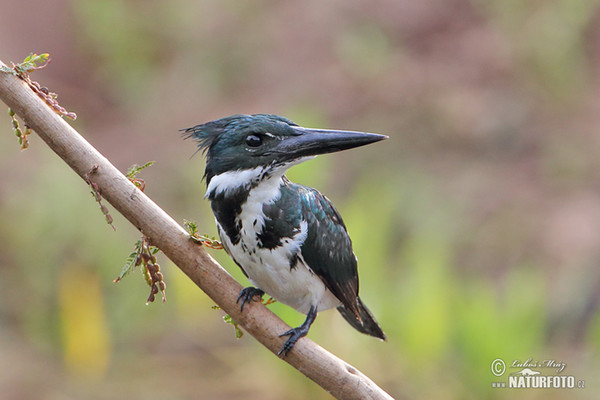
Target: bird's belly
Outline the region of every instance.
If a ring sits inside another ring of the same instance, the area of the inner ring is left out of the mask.
[[[252,283],[275,299],[303,313],[307,313],[311,306],[316,305],[318,311],[338,306],[340,302],[325,286],[322,280],[308,269],[300,260],[294,268],[290,268],[288,257],[279,257],[276,249],[271,250],[259,249],[254,257],[234,256],[238,262],[243,259],[240,263],[243,267]]]
[[[341,302],[327,289],[322,280],[309,269],[300,258],[294,267],[290,267],[290,253],[285,247],[278,247],[270,249],[249,246],[243,240],[235,246],[225,237],[226,247],[231,256],[244,270],[252,284],[261,289],[276,300],[306,314],[312,306],[316,306],[319,311],[339,306]]]

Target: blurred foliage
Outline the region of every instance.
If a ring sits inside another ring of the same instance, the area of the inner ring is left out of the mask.
[[[101,293],[101,285],[96,273],[89,271],[80,265],[72,265],[64,268],[60,277],[58,294],[61,319],[62,342],[65,364],[70,374],[78,377],[82,376],[97,379],[103,376],[107,368],[110,351],[110,338],[104,313],[103,300]]]
[[[2,60],[21,59],[29,50],[44,49],[52,54],[53,63],[34,77],[61,93],[61,102],[81,116],[74,125],[121,170],[139,160],[156,159],[155,167],[144,171],[145,192],[177,220],[194,219],[200,231],[214,237],[216,231],[201,179],[204,161],[191,141],[181,141],[177,130],[233,113],[269,112],[284,115],[304,126],[372,131],[391,135],[387,141],[350,152],[324,156],[293,168],[288,175],[292,180],[320,189],[337,205],[350,232],[359,262],[362,296],[389,336],[385,344],[353,331],[335,311],[321,312],[309,337],[352,364],[398,398],[477,399],[513,398],[564,399],[566,391],[492,389],[491,360],[553,359],[567,363],[566,373],[587,381],[586,389],[567,392],[573,398],[596,399],[600,337],[600,201],[599,114],[600,94],[600,2],[485,0],[343,2],[204,1],[56,0],[2,4],[0,32],[12,40],[0,43]],[[279,399],[330,398],[322,390],[245,335],[238,340],[219,309],[167,260],[158,258],[170,290],[169,302],[144,306],[146,287],[139,279],[112,284],[139,233],[118,215],[113,215],[116,232],[105,225],[85,185],[32,134],[26,154],[16,151],[8,115],[0,139],[0,230],[2,278],[0,297],[0,390],[5,398],[248,398]],[[293,327],[299,325],[305,316],[277,302],[268,306]],[[222,250],[208,251],[244,285],[247,279]]]

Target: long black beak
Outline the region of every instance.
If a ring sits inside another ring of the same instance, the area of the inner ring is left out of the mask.
[[[321,129],[311,129],[298,127],[293,128],[297,135],[287,137],[280,142],[272,151],[281,155],[285,158],[293,159],[341,151],[373,143],[388,138],[388,136],[378,134],[350,131],[327,130]]]

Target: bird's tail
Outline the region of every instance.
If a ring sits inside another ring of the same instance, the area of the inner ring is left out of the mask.
[[[358,297],[358,307],[360,319],[349,309],[342,305],[336,308],[347,322],[360,332],[366,334],[385,340],[386,336],[369,310]]]

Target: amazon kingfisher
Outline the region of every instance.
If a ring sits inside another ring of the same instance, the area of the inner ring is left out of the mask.
[[[360,332],[385,340],[385,335],[373,316],[358,295],[357,259],[353,252],[351,241],[341,216],[330,201],[317,190],[291,182],[284,174],[289,168],[321,154],[330,153],[365,145],[388,138],[383,135],[359,132],[303,128],[286,118],[270,114],[234,115],[182,130],[185,136],[198,140],[198,149],[206,153],[206,167],[204,175],[207,186],[205,198],[210,201],[223,247],[254,286],[244,288],[237,299],[243,313],[245,303],[260,299],[266,293],[276,300],[288,305],[307,316],[302,325],[281,334],[289,337],[277,355],[285,356],[299,339],[307,334],[319,311],[336,307],[347,322]]]

